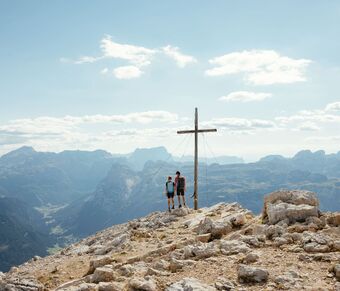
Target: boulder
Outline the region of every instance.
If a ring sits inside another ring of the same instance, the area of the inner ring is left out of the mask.
[[[215,291],[217,290],[213,287],[203,283],[198,280],[194,278],[183,278],[181,281],[174,283],[167,288],[166,291]]]
[[[92,281],[92,282],[96,283],[103,282],[108,282],[113,280],[115,276],[114,271],[109,267],[103,266],[105,267],[101,267],[97,268],[96,269],[93,274]]]
[[[267,239],[273,239],[277,237],[279,237],[285,233],[286,231],[284,227],[277,225],[269,225],[265,230],[265,235]]]
[[[98,285],[98,291],[123,291],[124,289],[124,284],[116,282],[100,282]]]
[[[327,224],[331,225],[329,226],[333,226],[335,227],[340,226],[340,212],[334,212],[336,213],[332,213],[328,215],[326,221],[327,219]]]
[[[234,283],[227,279],[222,277],[218,277],[215,284],[215,288],[219,291],[230,291],[235,290],[235,286]]]
[[[182,217],[188,215],[190,213],[189,209],[185,207],[180,207],[182,208],[176,208],[178,209],[171,210],[171,215],[176,215],[174,216]]]
[[[211,233],[209,233],[205,234],[197,235],[196,239],[198,239],[196,240],[204,243],[208,243],[210,241],[211,237]]]
[[[328,236],[321,233],[304,233],[303,243],[303,247],[306,252],[315,253],[321,253],[330,252],[331,248],[334,244],[332,239]]]
[[[222,240],[220,245],[221,253],[225,255],[231,255],[241,253],[246,253],[252,250],[247,246],[247,244],[241,241],[235,240]]]
[[[126,264],[122,266],[118,269],[118,273],[123,276],[128,277],[129,277],[134,274],[136,270],[135,269],[131,264]]]
[[[335,242],[334,240],[333,246],[334,247],[332,247],[334,251],[339,251],[340,253],[340,240],[336,240]]]
[[[304,205],[319,206],[319,202],[315,193],[310,191],[300,190],[281,190],[270,193],[269,195],[265,196],[264,201],[265,204],[274,204],[278,202],[284,202],[289,204],[300,205]]]
[[[130,290],[135,291],[157,291],[158,289],[156,284],[152,279],[148,280],[141,278],[134,278],[130,280],[129,283]]]
[[[281,221],[287,221],[290,223],[305,221],[308,217],[318,217],[319,213],[319,203],[315,193],[309,191],[297,190],[281,190],[272,193],[266,196],[264,200],[263,219],[270,224],[275,224]]]
[[[292,271],[288,271],[281,275],[277,276],[274,280],[274,281],[279,289],[289,290],[293,289],[297,289],[301,286],[298,286],[298,283],[303,280],[301,280],[299,275],[296,272]]]
[[[333,271],[338,281],[340,281],[340,264],[336,264],[333,269]]]
[[[330,247],[327,245],[319,244],[315,242],[311,242],[306,244],[305,243],[304,247],[303,247],[306,252],[315,253],[323,253],[328,252],[330,251]]]
[[[242,236],[240,239],[244,242],[250,246],[260,248],[258,247],[262,247],[264,244],[265,243],[261,240],[260,236],[246,235],[248,236]]]
[[[215,243],[211,242],[209,243],[205,243],[193,245],[189,245],[185,247],[184,248],[184,256],[186,259],[191,257],[195,257],[199,259],[202,259],[217,255],[219,253],[219,249],[216,245]]]
[[[246,264],[254,263],[254,262],[258,261],[259,257],[259,255],[255,253],[248,253],[241,261]]]
[[[244,283],[256,283],[267,282],[269,276],[269,272],[265,269],[257,267],[252,267],[244,265],[240,265],[238,269],[238,278],[239,282]]]
[[[245,213],[237,213],[233,215],[229,218],[229,222],[235,227],[239,227],[245,225],[247,221],[247,218]]]
[[[172,273],[173,271],[173,273],[183,269],[184,267],[194,265],[196,262],[192,260],[180,260],[173,258],[171,258],[170,264],[169,268]]]
[[[98,256],[91,260],[90,261],[90,268],[89,272],[92,273],[93,273],[96,268],[104,266],[110,264],[112,262],[112,258],[109,256]]]
[[[200,235],[204,234],[211,233],[211,238],[214,239],[219,239],[224,235],[228,233],[232,230],[232,226],[230,222],[225,220],[219,221],[214,221],[211,219],[207,217],[205,217],[199,224],[196,229],[197,234]]]
[[[161,270],[169,270],[170,268],[170,264],[169,262],[162,259],[154,263],[153,267],[156,269]]]
[[[40,291],[44,290],[44,286],[38,281],[32,278],[33,279],[24,278],[20,279],[16,277],[17,278],[10,279],[7,281],[3,283],[2,284],[0,279],[0,290],[13,291],[19,290],[24,291]]]

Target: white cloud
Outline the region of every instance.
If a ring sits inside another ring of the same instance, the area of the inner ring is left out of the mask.
[[[84,56],[81,57],[75,61],[73,62],[76,64],[92,63],[93,63],[99,60],[100,59],[102,58],[100,57]]]
[[[50,117],[43,117],[19,119],[12,120],[5,124],[0,126],[0,134],[12,134],[23,135],[28,134],[51,135],[55,135],[67,133],[80,125],[85,124],[111,123],[120,124],[126,124],[130,123],[145,124],[153,122],[164,122],[171,123],[175,122],[179,119],[177,114],[166,111],[146,111],[142,112],[138,112],[119,115],[92,115],[78,116]]]
[[[88,150],[101,148],[115,151],[126,152],[134,149],[138,146],[156,146],[165,139],[169,138],[173,139],[173,135],[176,135],[176,128],[171,128],[174,123],[178,123],[181,120],[176,113],[159,110],[155,110],[115,115],[103,115],[99,114],[95,115],[73,116],[55,117],[45,116],[34,118],[27,118],[11,120],[5,123],[0,124],[0,154],[8,151],[23,145],[31,145],[39,150],[50,151],[59,151],[67,149],[83,149]]]
[[[311,122],[305,122],[300,125],[299,125],[298,129],[301,131],[316,131],[320,130],[320,126],[319,128],[315,123]]]
[[[130,79],[137,78],[141,76],[143,72],[141,71],[139,67],[133,66],[120,66],[122,67],[115,68],[113,71],[114,76],[118,79]]]
[[[325,111],[336,112],[340,112],[340,102],[336,102],[328,104],[325,108]]]
[[[216,127],[233,131],[251,131],[259,129],[272,129],[276,127],[275,123],[272,121],[268,120],[256,119],[234,118],[216,118],[202,124],[205,125]]]
[[[127,60],[130,63],[140,67],[141,66],[150,65],[152,57],[157,51],[153,49],[149,49],[141,46],[137,46],[128,44],[122,44],[112,41],[111,36],[107,36],[101,40],[101,48],[103,52],[103,56],[106,58],[111,58]]]
[[[179,52],[179,48],[168,45],[168,46],[162,48],[164,54],[173,59],[180,68],[184,68],[188,64],[197,62],[197,61],[193,56],[185,55]]]
[[[220,97],[219,100],[222,101],[228,102],[233,101],[238,102],[236,101],[242,102],[261,101],[262,101],[272,96],[272,94],[268,93],[253,92],[245,91],[235,91],[237,92],[232,92],[225,96]]]
[[[310,110],[301,110],[296,114],[288,116],[280,116],[275,119],[282,124],[299,123],[307,123],[305,122],[317,124],[324,123],[340,123],[340,115],[336,113],[340,113],[340,102],[334,102],[326,105],[324,109]]]
[[[127,64],[114,69],[114,75],[119,79],[128,79],[137,78],[141,76],[143,72],[142,68],[149,66],[152,62],[155,56],[162,54],[172,58],[176,63],[178,67],[182,68],[188,65],[188,64],[197,62],[197,60],[192,56],[181,53],[178,47],[169,45],[161,48],[148,48],[141,46],[129,44],[124,44],[113,41],[111,36],[107,35],[100,41],[100,46],[102,53],[100,56],[82,56],[76,60],[72,60],[67,58],[60,58],[60,62],[67,63],[80,64],[93,63],[98,61],[113,60],[123,60],[127,62]],[[109,70],[105,67],[101,72],[101,74],[107,74]]]
[[[306,68],[312,61],[305,59],[293,59],[282,55],[272,50],[251,50],[249,51],[235,52],[214,58],[209,61],[214,67],[205,71],[206,75],[211,76],[221,76],[223,75],[245,73],[245,80],[254,85],[263,85],[292,83],[297,82],[306,81],[305,72]]]

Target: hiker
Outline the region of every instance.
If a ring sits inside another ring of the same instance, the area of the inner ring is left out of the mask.
[[[175,184],[172,180],[172,178],[173,177],[169,176],[165,186],[165,191],[167,196],[168,202],[168,211],[171,212],[170,206],[170,202],[172,202],[172,209],[174,209],[174,198]]]
[[[175,187],[178,199],[179,207],[180,208],[182,207],[181,202],[181,198],[182,196],[183,206],[186,207],[185,195],[186,189],[186,184],[185,177],[181,176],[180,172],[178,170],[176,173],[175,183]]]

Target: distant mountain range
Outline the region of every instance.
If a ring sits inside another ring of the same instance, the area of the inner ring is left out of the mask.
[[[59,153],[36,152],[33,148],[24,147],[0,157],[0,220],[0,270],[7,270],[11,265],[20,263],[35,255],[45,255],[48,249],[63,245],[116,223],[120,223],[156,210],[162,210],[167,207],[163,191],[166,176],[175,174],[178,169],[186,176],[188,184],[188,203],[192,204],[190,197],[193,191],[193,165],[191,157],[184,157],[180,160],[168,153],[164,147],[145,149],[138,149],[129,155],[114,155],[101,150],[91,152],[83,151],[66,151]],[[287,158],[277,155],[266,156],[255,163],[244,163],[242,159],[235,157],[214,158],[214,162],[203,159],[199,165],[199,203],[202,207],[222,201],[237,201],[255,212],[261,211],[261,203],[263,195],[279,188],[294,188],[311,190],[317,192],[321,203],[321,209],[335,211],[340,209],[340,153],[327,155],[324,151],[313,152],[307,150],[298,152],[293,158]],[[224,162],[217,163],[218,159]]]

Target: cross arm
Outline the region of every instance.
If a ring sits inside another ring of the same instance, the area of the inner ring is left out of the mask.
[[[198,133],[209,132],[217,132],[217,129],[201,129],[197,130]],[[177,134],[185,134],[194,133],[197,131],[193,130],[183,130],[181,131],[177,131]]]

